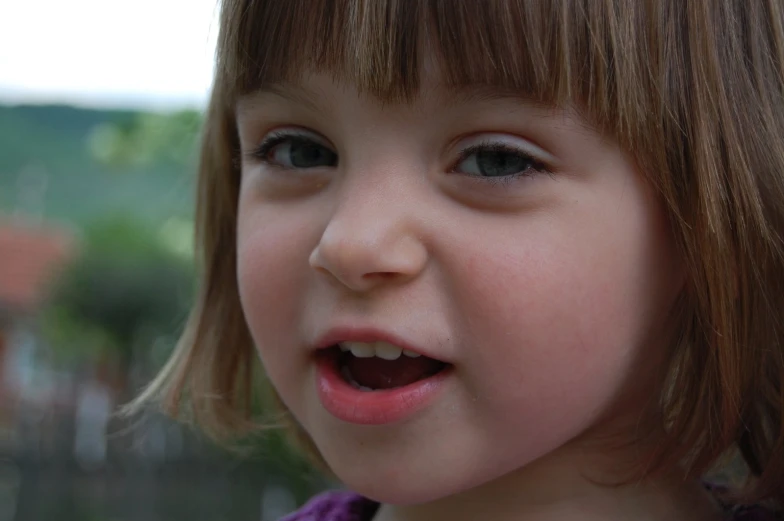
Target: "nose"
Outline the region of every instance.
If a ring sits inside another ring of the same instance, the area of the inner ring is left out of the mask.
[[[353,292],[362,293],[367,292],[381,285],[399,283],[416,278],[427,264],[428,254],[426,247],[416,233],[415,217],[409,205],[401,202],[402,198],[386,199],[382,196],[351,201],[346,199],[333,214],[309,260],[310,266],[318,272],[328,275]]]

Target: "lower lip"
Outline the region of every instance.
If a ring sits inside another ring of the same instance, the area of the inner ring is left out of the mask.
[[[319,356],[317,362],[317,388],[319,397],[326,410],[335,417],[349,423],[364,425],[383,425],[399,422],[414,415],[429,405],[443,387],[451,368],[449,367],[432,376],[405,386],[386,390],[364,391],[355,388],[345,381],[339,373],[334,358],[329,356]]]

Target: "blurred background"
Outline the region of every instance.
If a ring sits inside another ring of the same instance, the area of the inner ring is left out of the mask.
[[[250,453],[241,455],[221,449],[191,430],[154,414],[132,424],[115,416],[116,408],[133,396],[167,359],[183,323],[194,290],[192,228],[196,141],[211,80],[218,8],[215,0],[137,0],[131,3],[106,0],[0,0],[0,521],[215,521],[274,520],[328,484],[287,448],[278,432],[250,443]]]

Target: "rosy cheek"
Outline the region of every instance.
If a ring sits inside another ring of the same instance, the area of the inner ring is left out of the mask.
[[[506,362],[495,371],[503,371],[505,382],[524,381],[545,392],[540,396],[559,395],[558,386],[592,387],[591,376],[603,378],[603,373],[624,364],[625,350],[639,341],[637,335],[642,328],[645,310],[639,303],[645,301],[637,268],[627,268],[639,265],[638,245],[617,243],[607,235],[578,239],[568,232],[560,233],[548,228],[546,233],[537,236],[529,231],[527,245],[504,243],[502,237],[471,249],[476,253],[474,258],[467,256],[463,269],[475,275],[462,277],[468,282],[465,295],[457,300],[472,304],[459,313],[475,317],[465,331],[476,345],[487,344],[488,350],[475,354],[482,363],[492,364],[500,355]]]
[[[296,326],[298,318],[297,307],[294,303],[295,292],[294,283],[286,272],[279,256],[269,254],[268,240],[259,233],[251,240],[240,239],[238,251],[238,268],[239,294],[244,315],[265,373],[281,397],[290,409],[295,409],[297,402],[297,391],[293,384],[298,381],[293,370],[299,366],[293,363],[291,355],[296,347],[292,345],[292,332]],[[285,294],[289,298],[282,298]]]
[[[291,326],[296,319],[297,272],[291,269],[291,260],[288,253],[292,249],[287,234],[277,232],[278,228],[249,226],[241,220],[238,228],[237,273],[240,300],[245,317],[255,342],[263,353],[271,351],[270,347],[279,343],[284,329]]]

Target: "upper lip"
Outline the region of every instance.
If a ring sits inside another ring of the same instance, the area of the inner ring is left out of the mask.
[[[330,328],[327,332],[319,336],[315,344],[315,349],[320,350],[334,346],[343,342],[364,342],[368,343],[377,342],[385,342],[436,360],[444,361],[443,359],[432,354],[427,350],[410,342],[398,335],[381,329],[370,327],[343,327]]]

